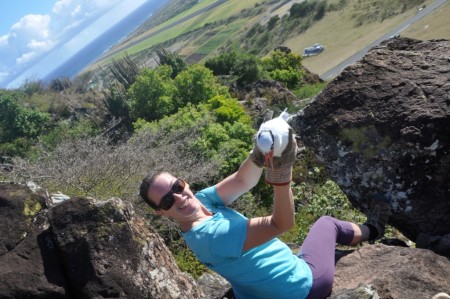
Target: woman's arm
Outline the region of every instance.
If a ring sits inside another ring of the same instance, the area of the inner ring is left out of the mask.
[[[243,249],[244,251],[260,245],[287,231],[293,227],[295,223],[294,204],[292,191],[289,184],[282,186],[274,186],[274,202],[272,215],[268,216],[249,219],[248,223],[246,240]]]
[[[238,171],[229,176],[220,182],[216,185],[216,189],[219,195],[222,199],[225,205],[229,205],[241,195],[247,192],[257,184],[261,176],[262,172],[262,167],[259,167],[248,158],[241,164],[241,165]]]

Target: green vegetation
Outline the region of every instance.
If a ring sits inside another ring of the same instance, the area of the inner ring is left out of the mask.
[[[316,95],[325,88],[325,87],[327,83],[326,82],[322,82],[322,83],[303,85],[299,87],[294,89],[293,92],[299,99],[305,99],[310,98]]]
[[[38,199],[34,198],[27,198],[24,203],[24,208],[23,213],[27,218],[31,220],[34,217],[42,210],[42,206]]]
[[[37,111],[38,110],[23,107],[18,104],[18,99],[25,96],[19,92],[14,92],[0,91],[0,155],[1,157],[13,155],[25,155],[27,151],[33,142],[46,128],[49,124],[50,119],[48,114]]]
[[[288,88],[294,88],[301,85],[304,74],[304,71],[302,65],[302,57],[297,54],[293,53],[286,53],[279,50],[275,50],[270,57],[263,58],[261,62],[264,68],[269,74],[271,78],[277,81],[285,83]]]

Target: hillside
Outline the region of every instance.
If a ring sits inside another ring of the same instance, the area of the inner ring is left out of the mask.
[[[303,53],[303,49],[315,43],[321,43],[326,49],[321,55],[304,59],[304,65],[311,71],[320,75],[343,61],[410,17],[418,13],[420,7],[425,7],[434,2],[433,0],[421,1],[396,1],[368,0],[364,1],[348,0],[326,0],[326,10],[322,18],[318,20],[308,17],[293,19],[289,17],[290,8],[295,4],[299,5],[299,1],[238,1],[234,0],[224,1],[206,0],[193,5],[187,5],[187,10],[170,17],[175,13],[170,3],[166,7],[169,11],[163,9],[153,17],[160,23],[153,22],[154,27],[147,29],[151,23],[152,18],[136,31],[134,35],[112,49],[88,69],[93,71],[97,66],[108,64],[112,58],[121,57],[125,51],[143,64],[150,66],[155,64],[151,48],[160,44],[172,51],[176,52],[189,63],[202,62],[205,58],[234,49],[264,56],[276,46],[286,45],[296,53]],[[406,37],[432,39],[450,37],[450,26],[446,20],[449,10],[448,2],[404,32]],[[276,23],[272,29],[268,30],[268,22],[272,19]]]

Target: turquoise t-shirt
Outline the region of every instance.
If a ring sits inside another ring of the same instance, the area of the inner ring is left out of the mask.
[[[312,285],[312,273],[305,261],[292,253],[288,246],[276,238],[259,246],[246,251],[242,251],[246,236],[248,219],[240,213],[225,207],[214,186],[200,191],[195,195],[207,209],[214,213],[213,217],[202,222],[183,235],[189,247],[201,262],[211,269],[218,273],[229,281],[237,298],[275,298],[279,299],[284,298],[306,298]]]

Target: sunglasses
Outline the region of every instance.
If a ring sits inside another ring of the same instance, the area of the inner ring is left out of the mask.
[[[158,206],[157,209],[168,210],[172,207],[175,201],[175,199],[173,195],[174,193],[179,194],[183,192],[186,185],[185,181],[181,179],[177,179],[173,185],[172,186],[170,191],[162,197]]]

